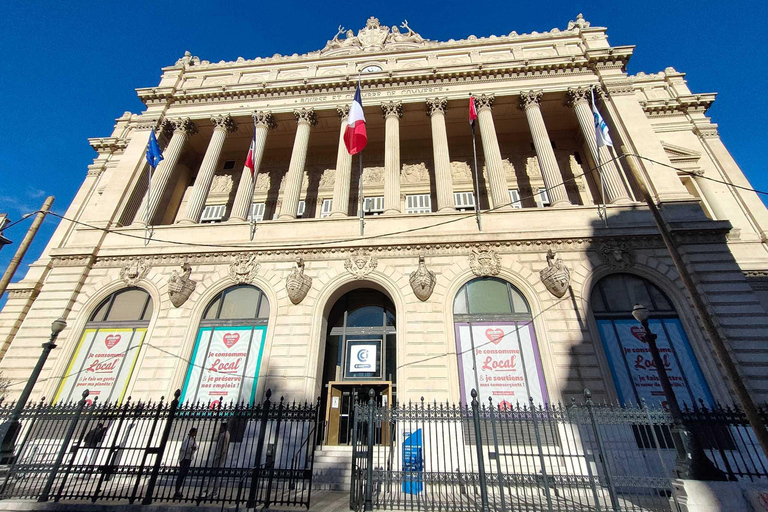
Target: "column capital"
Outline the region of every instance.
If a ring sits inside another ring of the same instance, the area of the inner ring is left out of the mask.
[[[569,107],[573,108],[576,104],[584,102],[588,104],[591,93],[591,87],[572,87],[567,90],[566,97],[566,103]]]
[[[211,117],[211,121],[214,126],[214,130],[218,129],[223,130],[227,133],[231,133],[237,131],[238,128],[236,123],[232,117],[228,114],[224,114]]]
[[[479,113],[482,110],[492,110],[493,105],[495,100],[495,94],[484,95],[486,94],[482,94],[479,96],[473,96],[476,108]]]
[[[185,135],[193,135],[197,133],[197,128],[194,122],[193,122],[188,118],[180,118],[178,119],[174,119],[170,121],[173,127],[173,132],[179,132]]]
[[[350,109],[350,105],[339,105],[341,106],[336,106],[336,110],[339,116],[340,120],[343,120],[348,117]]]
[[[398,118],[402,117],[403,110],[402,106],[402,102],[398,101],[391,101],[386,103],[381,104],[382,114],[384,118],[395,116]]]
[[[156,129],[156,136],[159,142],[167,144],[171,137],[174,129],[173,123],[167,119],[161,119]]]
[[[267,111],[254,111],[252,115],[253,120],[255,125],[260,125],[264,126],[268,129],[273,129],[277,126],[273,116],[271,112]]]
[[[305,123],[313,126],[317,124],[317,118],[313,108],[311,107],[307,107],[303,108],[294,110],[294,115],[296,119],[299,124]]]
[[[445,114],[447,107],[447,98],[428,98],[426,102],[427,115],[430,117],[436,113]]]
[[[543,95],[543,91],[539,90],[532,90],[528,91],[524,91],[520,93],[520,103],[519,108],[522,110],[526,110],[533,107],[539,107]]]

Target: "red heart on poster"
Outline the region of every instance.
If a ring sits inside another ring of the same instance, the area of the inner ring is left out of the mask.
[[[226,348],[231,348],[236,344],[239,339],[239,334],[235,333],[226,333],[223,337],[223,343],[228,347]]]
[[[504,333],[502,329],[486,329],[485,334],[490,341],[495,344],[499,344],[504,336]]]
[[[645,342],[645,331],[643,327],[639,326],[633,326],[630,330],[631,334],[641,342]]]
[[[118,335],[112,334],[105,337],[105,344],[108,349],[111,349],[119,343],[121,339],[121,335]]]
[[[499,404],[498,406],[500,410],[511,410],[513,409],[513,405],[508,401],[504,400],[502,400]]]

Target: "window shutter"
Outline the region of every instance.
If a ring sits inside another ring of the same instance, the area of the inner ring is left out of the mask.
[[[222,220],[226,212],[226,205],[207,205],[204,209],[201,215],[200,222],[218,222]]]
[[[522,205],[520,201],[520,197],[519,190],[517,189],[509,189],[509,192],[510,200],[512,208],[518,209],[522,209]]]

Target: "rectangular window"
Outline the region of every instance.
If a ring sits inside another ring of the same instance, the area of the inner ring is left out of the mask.
[[[228,160],[224,162],[223,166],[223,170],[229,170],[234,169],[235,165],[235,161],[233,160]]]
[[[298,204],[296,218],[300,218],[304,215],[306,208],[306,204],[305,200],[300,200]]]
[[[406,195],[406,213],[410,214],[425,213],[429,213],[432,211],[431,204],[431,198],[429,194],[417,194],[413,195]]]
[[[545,207],[550,205],[549,197],[546,188],[538,188],[538,192],[536,198],[537,206],[541,208],[541,207]]]
[[[332,199],[323,199],[322,203],[321,210],[320,218],[326,218],[330,216],[332,209]]]
[[[363,208],[365,214],[374,216],[379,215],[384,211],[384,196],[377,196],[373,197],[364,197]]]
[[[455,206],[457,210],[474,210],[476,205],[474,196],[473,192],[455,192],[454,195]]]
[[[207,205],[204,209],[201,216],[200,223],[211,223],[220,222],[223,218],[226,212],[226,205]]]
[[[263,221],[264,217],[265,209],[265,203],[253,203],[251,206],[251,210],[249,214],[248,221],[253,220],[258,222]]]
[[[511,207],[517,209],[522,209],[522,203],[521,205],[519,190],[517,189],[509,189],[509,192]]]

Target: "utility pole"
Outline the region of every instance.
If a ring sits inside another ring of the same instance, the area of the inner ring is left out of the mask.
[[[660,212],[651,195],[640,173],[636,160],[637,156],[629,152],[626,147],[622,145],[621,151],[626,158],[633,177],[652,214],[677,271],[689,295],[695,310],[705,330],[717,356],[734,390],[742,408],[766,457],[768,457],[768,432],[755,403],[749,393],[729,353],[725,344],[710,315],[676,246]]]
[[[0,296],[1,298],[11,280],[34,238],[51,207],[54,200],[54,196],[49,196],[45,201],[41,208],[37,213],[34,220],[12,259],[11,260],[6,271],[0,280]]]

